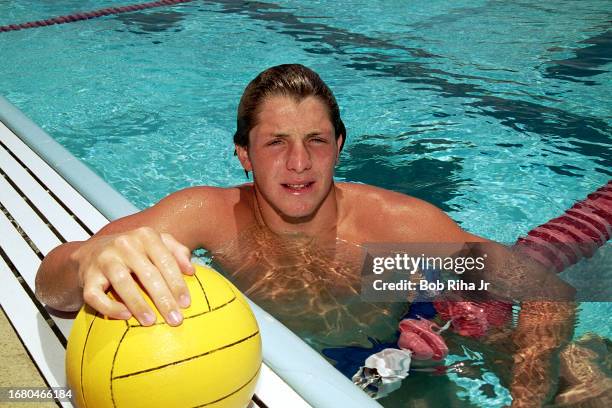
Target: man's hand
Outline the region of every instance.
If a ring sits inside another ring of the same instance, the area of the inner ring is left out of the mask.
[[[83,289],[83,301],[104,315],[118,319],[129,319],[133,314],[143,326],[155,324],[156,317],[139,290],[139,284],[143,287],[167,323],[173,326],[180,325],[183,319],[178,307],[187,308],[190,304],[190,295],[181,273],[192,275],[195,271],[190,262],[190,250],[173,238],[170,234],[160,233],[149,227],[141,227],[134,230],[118,234],[93,237],[70,255],[71,261],[75,263],[78,271],[79,286]],[[119,297],[121,301],[112,300],[106,293],[111,287]]]

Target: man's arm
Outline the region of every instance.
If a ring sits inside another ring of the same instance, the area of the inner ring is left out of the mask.
[[[191,250],[207,243],[208,231],[215,231],[214,221],[222,217],[214,216],[222,189],[199,187],[180,191],[169,196],[154,206],[141,212],[112,222],[86,241],[65,243],[56,248],[47,255],[41,264],[36,277],[36,295],[46,304],[59,310],[74,311],[81,307],[84,301],[102,313],[113,318],[125,319],[133,315],[144,325],[154,324],[155,317],[138,290],[138,284],[142,285],[168,323],[175,325],[183,321],[178,306],[187,307],[190,302],[188,291],[181,273],[194,273],[189,259]],[[111,286],[120,297],[121,302],[111,300],[105,293]]]
[[[526,300],[522,302],[517,325],[512,335],[515,348],[510,389],[513,400],[512,407],[527,407],[540,406],[547,402],[554,393],[558,377],[558,364],[554,364],[562,348],[571,340],[576,310],[576,303],[567,301],[567,292],[553,271],[547,271],[535,261],[522,259],[517,263],[517,253],[510,250],[505,246],[463,231],[457,235],[463,234],[465,242],[483,243],[489,256],[488,260],[492,265],[493,270],[489,270],[496,278],[509,280],[505,285],[511,294],[517,294],[523,291],[542,296],[547,300]],[[518,263],[522,269],[528,264],[525,271],[516,276],[510,271],[504,270],[504,266],[517,266]],[[550,296],[557,291],[561,297],[557,302]],[[538,288],[541,281],[551,283],[545,288]],[[453,230],[449,225],[446,230]],[[543,279],[549,275],[551,279]],[[444,216],[440,216],[443,223]]]
[[[557,377],[553,371],[554,360],[563,345],[571,340],[575,315],[575,302],[537,301],[522,301],[518,324],[512,336],[515,347],[514,361],[510,389],[513,399],[513,406],[539,406],[551,396]],[[529,280],[554,283],[557,279],[553,272],[544,271],[536,262],[525,262],[525,259],[516,259],[517,254],[505,246],[467,232],[462,229],[444,212],[432,205],[409,197],[405,202],[407,210],[395,210],[404,211],[409,223],[394,228],[398,233],[394,239],[400,243],[406,229],[416,228],[421,241],[412,236],[413,242],[466,243],[483,243],[488,255],[487,263],[491,265],[489,272],[496,276],[494,280],[504,280],[503,285],[512,294],[522,294],[529,285]],[[556,291],[563,292],[566,288],[561,285],[547,285],[546,289],[548,296]],[[531,265],[519,273],[504,269],[509,266],[524,268],[526,264]],[[541,294],[540,288],[534,287],[530,293]],[[545,279],[549,274],[551,279]]]
[[[522,300],[517,326],[511,335],[515,349],[513,357],[514,361],[510,383],[510,391],[513,399],[512,407],[531,407],[544,405],[554,394],[558,379],[558,366],[555,362],[561,350],[572,338],[576,311],[576,304],[567,300],[568,295],[567,288],[558,280],[554,271],[547,271],[535,261],[516,260],[517,254],[504,246],[463,231],[464,242],[483,242],[493,267],[502,269],[489,271],[498,278],[510,280],[505,286],[510,289],[509,293],[516,294],[524,290],[535,295],[543,296],[544,300]],[[518,262],[523,269],[527,263],[526,271],[514,277],[512,272],[504,270],[504,266],[516,266]],[[549,283],[545,289],[537,287],[542,280]],[[559,301],[555,301],[550,294],[560,293]],[[551,279],[542,279],[549,275]],[[523,292],[523,299],[527,296]],[[453,227],[447,227],[448,231]],[[533,282],[529,281],[533,276]]]
[[[513,343],[517,348],[514,354],[514,363],[510,388],[513,399],[512,407],[525,407],[542,406],[553,396],[558,377],[558,364],[554,364],[562,348],[571,340],[576,309],[576,304],[572,302],[534,301],[527,301],[522,303],[518,324],[512,335]]]

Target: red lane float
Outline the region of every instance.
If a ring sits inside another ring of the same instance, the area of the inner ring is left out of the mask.
[[[519,250],[535,259],[545,267],[558,272],[576,263],[581,259],[591,257],[595,250],[607,242],[612,235],[612,180],[593,193],[588,195],[586,199],[576,203],[561,216],[553,219],[535,228],[524,237],[519,238],[514,246]]]
[[[150,2],[146,3],[101,9],[88,12],[81,12],[68,15],[55,17],[48,19],[29,22],[18,24],[13,24],[0,26],[0,32],[16,31],[24,29],[40,27],[57,24],[62,24],[105,16],[107,15],[123,13],[152,8],[192,2],[194,0],[164,0],[162,1]]]

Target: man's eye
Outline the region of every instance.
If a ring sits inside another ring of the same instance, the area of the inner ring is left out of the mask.
[[[268,146],[277,145],[281,143],[281,140],[275,139],[276,140],[269,141],[267,144]]]
[[[326,143],[327,141],[326,139],[320,138],[312,138],[311,141],[317,143]]]

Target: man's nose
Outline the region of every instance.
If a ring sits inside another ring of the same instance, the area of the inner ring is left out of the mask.
[[[301,143],[296,143],[290,147],[288,152],[287,163],[287,169],[300,173],[309,169],[310,169],[312,164],[311,161],[310,153],[306,147]]]

